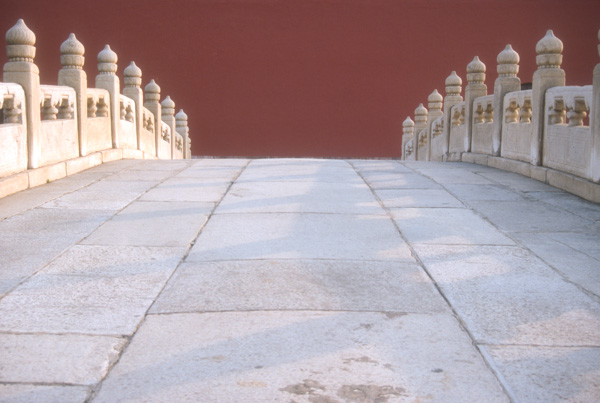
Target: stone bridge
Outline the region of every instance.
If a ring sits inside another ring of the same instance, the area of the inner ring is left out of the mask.
[[[240,159],[121,160],[103,164],[71,176],[0,199],[0,402],[105,402],[128,401],[161,402],[378,402],[411,401],[535,402],[600,401],[600,206],[524,176],[474,164],[374,160]]]

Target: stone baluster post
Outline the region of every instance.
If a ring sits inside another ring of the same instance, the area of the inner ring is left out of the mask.
[[[122,94],[134,100],[135,104],[135,111],[134,111],[136,123],[136,133],[137,149],[142,151],[142,136],[143,120],[142,109],[144,97],[141,87],[142,79],[142,70],[132,61],[128,67],[124,69],[124,82],[125,86]]]
[[[83,69],[85,49],[81,42],[80,43],[72,32],[66,41],[62,43],[60,47],[62,67],[58,75],[58,85],[68,86],[74,89],[76,94],[76,112],[75,119],[77,120],[79,151],[80,156],[87,156],[87,75]]]
[[[190,152],[191,150],[189,145],[192,143],[189,140],[188,116],[184,112],[182,108],[175,116],[176,122],[176,131],[182,136],[183,140],[183,146],[182,150],[184,159],[191,157]]]
[[[168,96],[161,102],[162,116],[162,121],[166,123],[170,127],[171,131],[171,159],[175,158],[174,157],[174,149],[176,128],[175,109],[175,104],[173,100]]]
[[[472,62],[467,65],[467,85],[465,89],[465,113],[466,135],[466,139],[464,149],[467,153],[471,151],[473,120],[473,103],[476,98],[487,95],[487,87],[485,83],[485,77],[486,67],[484,63],[480,61],[476,55]]]
[[[39,70],[34,61],[36,49],[34,45],[36,40],[35,34],[26,26],[23,20],[19,19],[17,23],[6,32],[7,52],[8,62],[4,64],[3,75],[3,81],[20,84],[24,91],[26,112],[25,117],[27,132],[28,168],[37,168],[40,164],[41,150],[40,143],[41,121],[41,95]]]
[[[593,90],[592,109],[590,112],[590,125],[592,133],[591,177],[594,182],[600,182],[600,64],[597,64],[593,73]],[[598,39],[600,42],[600,30],[598,33]],[[598,45],[598,51],[600,56],[600,45]]]
[[[538,68],[533,74],[532,87],[532,118],[531,159],[530,161],[532,165],[541,165],[543,161],[543,152],[545,109],[545,96],[546,90],[553,87],[565,85],[565,72],[561,69],[563,44],[559,39],[554,36],[552,31],[548,30],[544,38],[539,41],[536,46],[536,61]]]
[[[504,123],[504,96],[510,92],[519,91],[521,87],[521,82],[517,75],[519,70],[519,64],[520,59],[518,53],[512,49],[509,43],[505,49],[498,54],[497,59],[497,68],[498,76],[494,85],[493,102],[494,114],[492,138],[492,155],[496,156],[500,156],[501,151],[502,133],[502,127]]]
[[[120,116],[120,82],[118,76],[116,76],[118,58],[116,53],[112,51],[109,45],[106,45],[104,49],[97,55],[98,63],[98,69],[99,73],[96,77],[95,83],[96,87],[107,90],[110,95],[110,105],[109,109],[111,124],[111,130],[112,144],[113,148],[119,148]]]
[[[406,154],[405,156],[406,148],[406,144],[412,139],[414,139],[414,132],[415,124],[413,120],[408,116],[403,123],[402,147],[402,159],[406,161]],[[413,140],[413,153],[414,151],[414,146],[415,142]]]
[[[449,147],[450,133],[452,126],[452,121],[451,110],[453,106],[458,104],[463,101],[461,94],[462,79],[457,75],[455,71],[453,71],[447,78],[445,82],[446,88],[446,96],[444,100],[444,110],[443,153],[443,159],[446,160],[449,152]]]
[[[162,129],[160,123],[162,120],[161,112],[160,95],[160,88],[155,82],[153,78],[145,87],[145,100],[144,105],[150,112],[154,114],[155,120],[154,130],[155,132],[155,153],[158,158],[159,156],[159,150],[162,139],[161,134]],[[171,159],[173,154],[172,149],[173,145],[173,141],[171,141]]]
[[[415,155],[415,160],[425,157],[419,155],[418,147],[419,141],[419,136],[421,131],[427,127],[427,118],[428,112],[426,108],[425,108],[422,103],[415,109],[415,126],[414,130],[413,151]]]
[[[442,108],[443,102],[443,98],[436,88],[428,97],[428,107],[429,109],[427,121],[427,150],[426,161],[430,161],[432,157],[432,142],[433,138],[432,133],[432,122],[443,115]]]

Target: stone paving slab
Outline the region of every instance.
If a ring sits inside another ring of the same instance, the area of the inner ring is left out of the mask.
[[[497,344],[576,345],[598,345],[600,341],[600,306],[576,287],[568,283],[557,273],[528,251],[518,247],[413,245],[420,259],[453,307],[479,342]]]
[[[462,169],[447,169],[447,167],[442,167],[438,168],[424,168],[418,169],[419,173],[443,185],[450,184],[475,184],[482,185],[480,184],[491,185],[493,182],[481,175]]]
[[[437,183],[416,173],[403,173],[399,174],[393,172],[368,171],[360,173],[366,182],[371,188],[376,190],[383,189],[441,189],[442,187]]]
[[[459,184],[444,184],[445,188],[454,194],[459,199],[467,202],[474,201],[483,201],[488,200],[492,201],[511,200],[523,200],[523,196],[516,192],[514,192],[504,186],[495,184],[491,185]]]
[[[43,236],[49,239],[60,237],[75,242],[87,235],[94,230],[102,223],[113,215],[115,211],[97,210],[69,209],[36,208],[18,215],[13,216],[0,222],[0,235],[19,236]]]
[[[186,263],[179,268],[150,311],[154,313],[263,310],[382,311],[412,313],[431,313],[448,312],[448,308],[430,280],[418,265],[392,262],[318,260],[289,261],[271,260],[252,261],[226,261],[220,262]]]
[[[364,183],[356,174],[352,166],[345,161],[337,160],[299,160],[277,159],[269,159],[265,160],[253,160],[240,176],[237,181],[238,183],[253,182],[300,182],[323,183],[355,183],[362,184]]]
[[[132,165],[130,169],[132,171],[136,170],[147,171],[161,171],[176,172],[193,165],[193,161],[187,160],[142,160],[137,164]]]
[[[207,167],[194,165],[178,173],[174,178],[193,178],[199,182],[203,180],[216,180],[224,182],[232,182],[239,174],[242,171],[243,167],[239,167],[221,166],[217,167],[211,166]]]
[[[438,189],[383,189],[375,191],[377,195],[381,200],[386,208],[414,207],[437,207],[441,208],[446,207],[462,208],[464,205],[460,201],[444,190]]]
[[[94,183],[76,192],[72,192],[44,204],[42,207],[47,208],[60,208],[81,209],[104,210],[120,210],[139,197],[155,184],[151,182],[130,180],[125,181],[107,180],[103,180]]]
[[[556,402],[560,401],[579,402],[597,402],[600,397],[600,385],[598,381],[600,377],[600,347],[549,347],[527,346],[482,346],[483,351],[494,360],[496,367],[510,386],[510,391],[516,401],[531,402]]]
[[[250,161],[249,159],[229,158],[203,158],[201,159],[197,159],[192,161],[192,166],[197,167],[245,167]]]
[[[515,243],[486,221],[469,209],[447,208],[404,208],[391,210],[392,215],[398,226],[409,242],[418,243],[441,244],[484,244],[511,245]]]
[[[517,291],[493,291],[488,288],[478,286],[468,287],[458,287],[442,286],[442,291],[464,322],[478,343],[495,344],[521,344],[554,346],[600,346],[600,308],[596,302],[573,286],[557,288],[546,291],[542,289],[524,294]]]
[[[597,259],[581,251],[580,245],[574,244],[575,248],[554,238],[552,233],[543,234],[535,233],[518,233],[513,236],[525,246],[571,281],[583,288],[590,291],[596,295],[600,295],[600,260]]]
[[[125,339],[114,337],[104,337],[84,335],[13,334],[0,334],[0,355],[1,359],[0,372],[0,382],[75,384],[82,385],[93,385],[100,381],[107,373],[109,368],[117,359],[125,343]]]
[[[350,214],[386,214],[374,197],[369,187],[364,184],[332,183],[299,182],[246,182],[234,184],[215,212],[216,214],[225,213],[325,213]]]
[[[281,213],[263,214],[250,213],[246,214],[215,214],[199,236],[187,259],[191,262],[223,260],[262,259],[303,259],[390,260],[402,262],[414,262],[409,249],[387,217],[380,215],[314,214],[287,214]]]
[[[528,192],[527,194],[530,198],[535,199],[573,213],[583,218],[598,221],[600,221],[600,204],[595,203],[584,200],[574,195],[563,192],[551,191],[553,192]]]
[[[486,172],[482,172],[479,174],[493,182],[507,186],[514,191],[529,192],[537,192],[541,191],[550,192],[563,192],[558,189],[534,179],[523,176],[515,173],[497,170]]]
[[[60,386],[54,385],[48,386],[42,385],[20,384],[0,384],[0,403],[29,403],[33,402],[56,403],[60,403],[83,402],[87,400],[91,392],[88,387],[76,386]]]
[[[0,331],[25,332],[108,334],[132,334],[154,300],[172,274],[185,252],[183,248],[80,246],[72,248],[55,260],[43,271],[34,276],[0,301]]]
[[[153,170],[149,169],[145,170],[131,168],[119,171],[107,178],[107,180],[116,181],[141,181],[150,182],[156,184],[172,176],[173,172],[170,170]]]
[[[231,183],[218,179],[204,179],[200,180],[192,177],[174,177],[163,182],[143,195],[139,200],[150,201],[182,201],[205,202],[215,203],[221,200]]]
[[[82,242],[84,244],[111,245],[152,246],[187,246],[193,240],[213,209],[213,203],[181,202],[167,202],[139,201],[131,204],[103,225]]]
[[[562,286],[566,284],[559,274],[529,251],[518,246],[458,245],[411,244],[416,253],[438,285],[443,286],[452,286],[475,285],[496,287],[498,291],[502,289],[529,293],[534,289],[556,286]]]
[[[105,178],[112,174],[111,172],[91,172],[88,170],[74,175],[63,178],[57,181],[53,182],[14,194],[9,197],[0,198],[0,220],[36,207],[69,193],[85,187],[95,182]]]
[[[117,172],[128,169],[133,169],[137,166],[139,166],[146,161],[141,160],[129,159],[124,159],[120,160],[113,161],[109,163],[105,163],[91,168],[83,172],[78,173],[78,174],[74,176],[78,176],[82,173],[93,172],[105,172],[112,173]]]
[[[138,276],[127,279],[37,274],[6,296],[0,302],[0,332],[43,332],[56,334],[61,333],[80,333],[100,335],[129,335],[133,333],[167,280],[161,282],[151,276]]]
[[[525,200],[527,201],[472,201],[471,206],[485,216],[495,225],[502,230],[510,232],[534,232],[567,231],[583,231],[594,222],[558,208],[544,203]]]
[[[470,164],[356,160],[282,159],[208,159],[181,161],[116,161],[0,200],[0,401],[277,401],[288,402],[465,401],[595,401],[600,394],[598,385],[600,337],[600,207],[520,175]]]
[[[354,168],[362,173],[372,171],[394,173],[413,173],[412,169],[411,169],[400,163],[395,161],[367,160],[348,160],[349,164],[350,162]]]
[[[74,244],[74,240],[68,238],[40,236],[9,236],[0,235],[0,296],[45,266],[69,247]]]
[[[393,315],[381,313],[306,312],[235,313],[150,315],[118,363],[104,382],[94,402],[135,401],[155,402],[168,401],[258,402],[263,401],[285,402],[300,401],[342,402],[347,401],[416,401],[427,399],[442,401],[461,401],[467,396],[471,401],[504,402],[508,401],[498,383],[453,317],[446,315]]]

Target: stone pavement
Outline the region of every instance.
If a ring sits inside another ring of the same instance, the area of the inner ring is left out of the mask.
[[[354,160],[206,159],[181,161],[117,161],[0,200],[0,401],[5,402],[268,402],[506,402],[600,401],[600,206],[519,175],[470,164]]]

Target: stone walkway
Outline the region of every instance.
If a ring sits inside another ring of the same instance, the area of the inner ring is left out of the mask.
[[[360,402],[506,402],[600,401],[600,207],[528,178],[482,166],[457,163],[405,163],[386,161],[208,159],[184,161],[119,161],[100,166],[62,180],[0,199],[0,401],[5,402]]]

